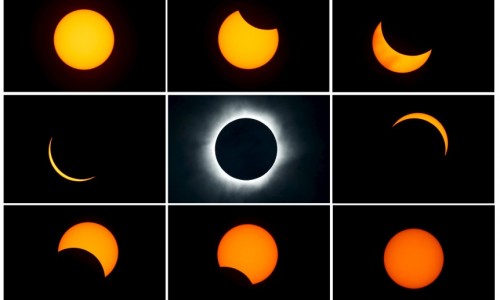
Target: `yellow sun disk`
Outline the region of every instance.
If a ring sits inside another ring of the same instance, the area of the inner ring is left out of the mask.
[[[52,137],[49,142],[48,153],[50,162],[55,171],[62,177],[68,180],[76,182],[84,182],[92,179],[96,176],[89,177],[91,178],[86,178],[82,179],[71,177],[62,172],[57,166],[54,161],[51,152],[51,147]]]
[[[81,9],[72,12],[66,15],[59,23],[56,28],[54,35],[54,43],[55,49],[58,55],[63,62],[71,67],[81,70],[88,70],[98,67],[106,61],[112,52],[114,44],[114,35],[113,30],[109,22],[100,14],[94,11],[85,9]]]
[[[444,127],[437,119],[430,115],[423,113],[412,113],[402,117],[393,124],[393,127],[402,122],[409,119],[418,119],[423,120],[428,122],[438,129],[443,139],[445,148],[445,155],[447,154],[448,146],[448,137],[446,131]]]
[[[278,48],[279,37],[277,29],[264,30],[252,26],[244,20],[238,10],[227,17],[220,28],[218,36],[218,42],[220,50],[226,60],[236,67],[244,69],[254,69],[263,66],[272,59]]]
[[[229,267],[240,271],[254,284],[258,283],[266,279],[273,271],[277,263],[278,255],[278,251],[277,246],[272,236],[265,230],[258,226],[249,224],[246,224],[235,227],[227,232],[221,240],[218,249],[217,255],[220,267]]]
[[[380,22],[374,31],[372,42],[373,51],[378,61],[386,68],[391,71],[398,73],[406,73],[414,71],[420,68],[428,59],[432,50],[430,50],[422,54],[416,55],[408,55],[402,54],[392,49],[385,39],[382,30],[382,22]]]
[[[65,232],[60,241],[58,248],[58,252],[67,249],[73,248],[82,249],[90,253],[96,257],[100,263],[104,271],[105,276],[109,275],[116,265],[118,258],[118,246],[114,237],[110,231],[102,225],[90,222],[84,222],[73,226]]]

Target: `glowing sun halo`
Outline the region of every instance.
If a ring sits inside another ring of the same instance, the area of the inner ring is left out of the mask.
[[[105,62],[111,54],[114,44],[114,35],[112,27],[106,18],[100,14],[94,11],[86,9],[80,9],[72,12],[63,17],[58,24],[55,30],[54,37],[54,44],[57,54],[64,63],[73,68],[81,70],[88,70],[96,68]]]
[[[207,170],[210,170],[217,180],[224,183],[230,189],[235,189],[244,188],[247,190],[258,190],[277,177],[281,168],[292,157],[293,148],[290,142],[283,133],[284,129],[278,117],[274,116],[271,112],[251,106],[251,102],[244,101],[240,104],[230,105],[222,109],[218,116],[214,116],[210,123],[214,124],[207,128],[207,142],[204,148],[204,154]],[[272,168],[265,174],[257,178],[250,180],[241,180],[230,176],[222,169],[217,161],[216,146],[216,142],[219,134],[225,126],[235,120],[245,118],[254,119],[266,125],[272,132],[276,140],[277,146],[277,152],[275,161]]]

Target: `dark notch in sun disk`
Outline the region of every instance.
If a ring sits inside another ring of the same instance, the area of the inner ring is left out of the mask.
[[[271,130],[264,124],[254,119],[247,118],[243,118],[232,121],[222,129],[217,138],[215,146],[215,152],[217,160],[221,168],[230,176],[242,180],[251,180],[261,177],[269,171],[275,162],[277,155],[277,142]]]

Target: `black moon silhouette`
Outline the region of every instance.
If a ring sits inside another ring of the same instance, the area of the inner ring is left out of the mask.
[[[217,138],[215,146],[215,152],[217,160],[221,168],[229,175],[234,178],[242,180],[250,180],[258,178],[264,175],[272,168],[277,156],[277,142],[271,130],[263,123],[254,119],[246,118],[241,118],[233,121],[229,123],[222,129]]]

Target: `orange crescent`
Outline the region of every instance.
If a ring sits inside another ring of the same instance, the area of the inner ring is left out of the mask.
[[[394,50],[387,42],[384,37],[382,30],[382,22],[380,22],[376,28],[373,35],[372,44],[373,51],[380,64],[389,70],[398,73],[406,73],[414,71],[418,69],[423,65],[424,65],[430,56],[432,49],[422,54],[416,55],[408,55],[402,54]]]
[[[430,115],[423,113],[411,113],[409,114],[404,116],[397,120],[393,125],[393,127],[402,122],[409,119],[418,119],[423,120],[428,122],[438,129],[443,139],[445,148],[445,155],[447,154],[448,146],[448,137],[446,131],[444,127],[437,119]]]

